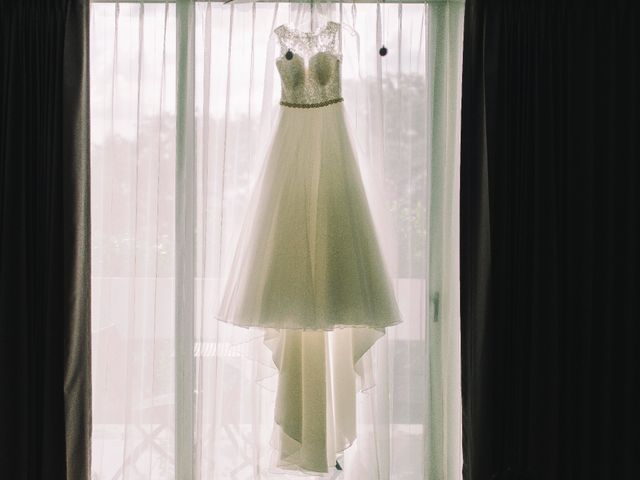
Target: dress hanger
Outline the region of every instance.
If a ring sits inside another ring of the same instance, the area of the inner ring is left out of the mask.
[[[292,24],[297,25],[293,29],[300,33],[315,33],[322,30],[322,28],[318,28],[320,24],[325,26],[333,20],[326,13],[327,8],[324,4],[324,2],[318,2],[315,0],[308,0],[308,7],[302,4],[302,3],[295,6],[295,20]],[[301,24],[304,25],[308,25],[308,29],[302,30],[297,27]],[[289,24],[291,24],[291,2],[289,5]]]
[[[334,21],[322,11],[318,12],[315,4],[318,3],[314,0],[309,0],[310,8],[310,14],[311,32],[315,32],[314,25],[314,18],[321,17],[325,22],[325,26],[328,22],[332,22],[338,24],[342,30],[349,32],[353,36],[359,38],[358,32],[350,25],[342,20],[339,22]],[[379,51],[380,55],[384,57],[387,53],[387,49],[383,44]],[[223,4],[233,3],[231,2],[241,3],[243,0],[224,0]],[[285,57],[289,60],[293,58],[293,54],[290,50],[286,52]],[[287,28],[299,31],[301,31],[294,27],[292,28],[289,21]],[[385,0],[382,0],[384,5]],[[340,7],[343,5],[340,2]]]
[[[309,25],[310,23],[309,33],[315,32],[321,30],[325,27],[319,28],[317,27],[322,24],[325,26],[329,23],[334,23],[340,26],[344,30],[355,36],[359,36],[355,29],[350,25],[344,22],[341,17],[340,21],[335,20],[326,12],[332,4],[326,1],[309,0]],[[300,11],[298,11],[297,16],[301,15]]]

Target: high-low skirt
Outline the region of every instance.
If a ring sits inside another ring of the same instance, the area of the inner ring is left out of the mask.
[[[355,397],[357,376],[361,376],[360,389],[370,385],[362,361],[365,354],[385,332],[385,327],[401,323],[401,318],[365,187],[348,128],[343,103],[316,108],[282,107],[270,149],[254,187],[216,318],[243,327],[265,329],[264,342],[270,349],[279,374],[276,402],[274,446],[279,450],[279,467],[314,472],[325,472],[335,465],[336,456],[354,442],[356,435]]]

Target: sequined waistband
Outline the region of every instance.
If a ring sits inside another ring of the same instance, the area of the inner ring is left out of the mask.
[[[318,103],[310,104],[303,104],[291,103],[283,101],[280,101],[280,105],[293,108],[318,108],[326,106],[343,101],[342,97],[333,99]]]

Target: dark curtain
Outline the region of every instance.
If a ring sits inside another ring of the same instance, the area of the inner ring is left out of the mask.
[[[638,60],[640,53],[638,6],[631,2],[574,2],[466,0],[463,76],[461,165],[461,268],[464,472],[465,480],[512,479],[640,479],[638,427],[640,351],[637,324],[640,320],[639,253],[640,111]]]
[[[4,1],[0,7],[0,479],[89,479],[90,426],[90,312],[88,71],[88,4],[80,0],[47,0]]]

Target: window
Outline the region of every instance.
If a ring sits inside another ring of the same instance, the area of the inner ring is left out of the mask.
[[[278,111],[279,85],[273,64],[275,44],[269,36],[275,26],[295,21],[309,6],[261,2],[230,4],[201,2],[193,3],[93,3],[91,27],[92,260],[93,280],[93,479],[269,478],[274,383],[267,353],[254,335],[212,319],[251,192]],[[382,206],[390,217],[388,249],[396,291],[405,322],[388,330],[385,340],[375,345],[373,358],[379,373],[374,391],[359,395],[359,443],[345,454],[345,469],[334,478],[461,478],[461,467],[457,287],[457,172],[463,3],[454,2],[327,5],[325,15],[350,26],[343,30],[343,97],[363,159],[371,163],[382,178],[386,204]],[[194,147],[188,162],[175,153]],[[383,58],[377,52],[383,42],[389,53]]]

